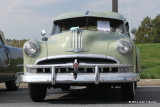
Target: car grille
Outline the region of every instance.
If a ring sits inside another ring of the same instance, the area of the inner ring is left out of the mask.
[[[117,64],[117,62],[113,60],[108,59],[96,58],[62,58],[58,59],[51,59],[38,62],[37,65],[41,65],[56,64],[61,64],[74,63],[75,59],[77,59],[77,62],[80,63],[95,64]],[[67,68],[59,67],[61,68],[56,68],[56,72],[59,73],[72,73],[74,72],[74,68],[70,67],[72,68]],[[107,73],[114,72],[118,72],[118,68],[99,68],[100,73]],[[94,67],[92,68],[78,68],[78,72],[83,73],[94,73],[95,68]],[[39,73],[49,73],[51,72],[50,68],[38,68],[37,71]]]
[[[52,64],[62,64],[69,63],[73,63],[75,59],[77,59],[78,63],[85,63],[100,64],[114,64],[118,62],[108,59],[94,58],[59,58],[61,59],[53,59],[41,61],[37,63],[37,65],[41,65]]]
[[[74,68],[57,68],[55,69],[56,73],[73,73],[74,72]],[[100,73],[114,73],[118,72],[118,68],[111,68],[113,69],[105,68],[99,68]],[[95,72],[94,68],[78,68],[78,73],[94,73]],[[38,68],[37,71],[39,73],[51,73],[51,69],[47,68]]]

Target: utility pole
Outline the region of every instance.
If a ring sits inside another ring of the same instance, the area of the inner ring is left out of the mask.
[[[118,0],[112,0],[112,12],[117,12],[118,14]]]

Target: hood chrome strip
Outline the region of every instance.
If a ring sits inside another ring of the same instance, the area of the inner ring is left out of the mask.
[[[66,51],[67,52],[72,52],[77,53],[82,52],[86,52],[89,50],[84,50],[83,46],[82,35],[83,30],[80,30],[79,27],[74,27],[76,28],[72,28],[71,33],[72,31],[72,36],[71,45],[71,49]]]

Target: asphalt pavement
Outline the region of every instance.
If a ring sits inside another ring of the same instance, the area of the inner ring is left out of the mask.
[[[136,107],[160,107],[160,86],[138,86],[136,93],[135,99],[132,101],[125,101],[121,99],[121,95],[120,90],[119,88],[114,89],[96,90],[88,90],[84,87],[71,87],[73,88],[69,91],[62,91],[59,89],[48,89],[48,92],[44,102],[38,103],[32,102],[29,96],[27,88],[21,88],[17,91],[9,92],[4,88],[0,88],[0,107]]]

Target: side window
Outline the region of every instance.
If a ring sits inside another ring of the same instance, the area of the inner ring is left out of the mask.
[[[60,33],[61,31],[60,27],[57,25],[55,25],[53,26],[52,35]]]

